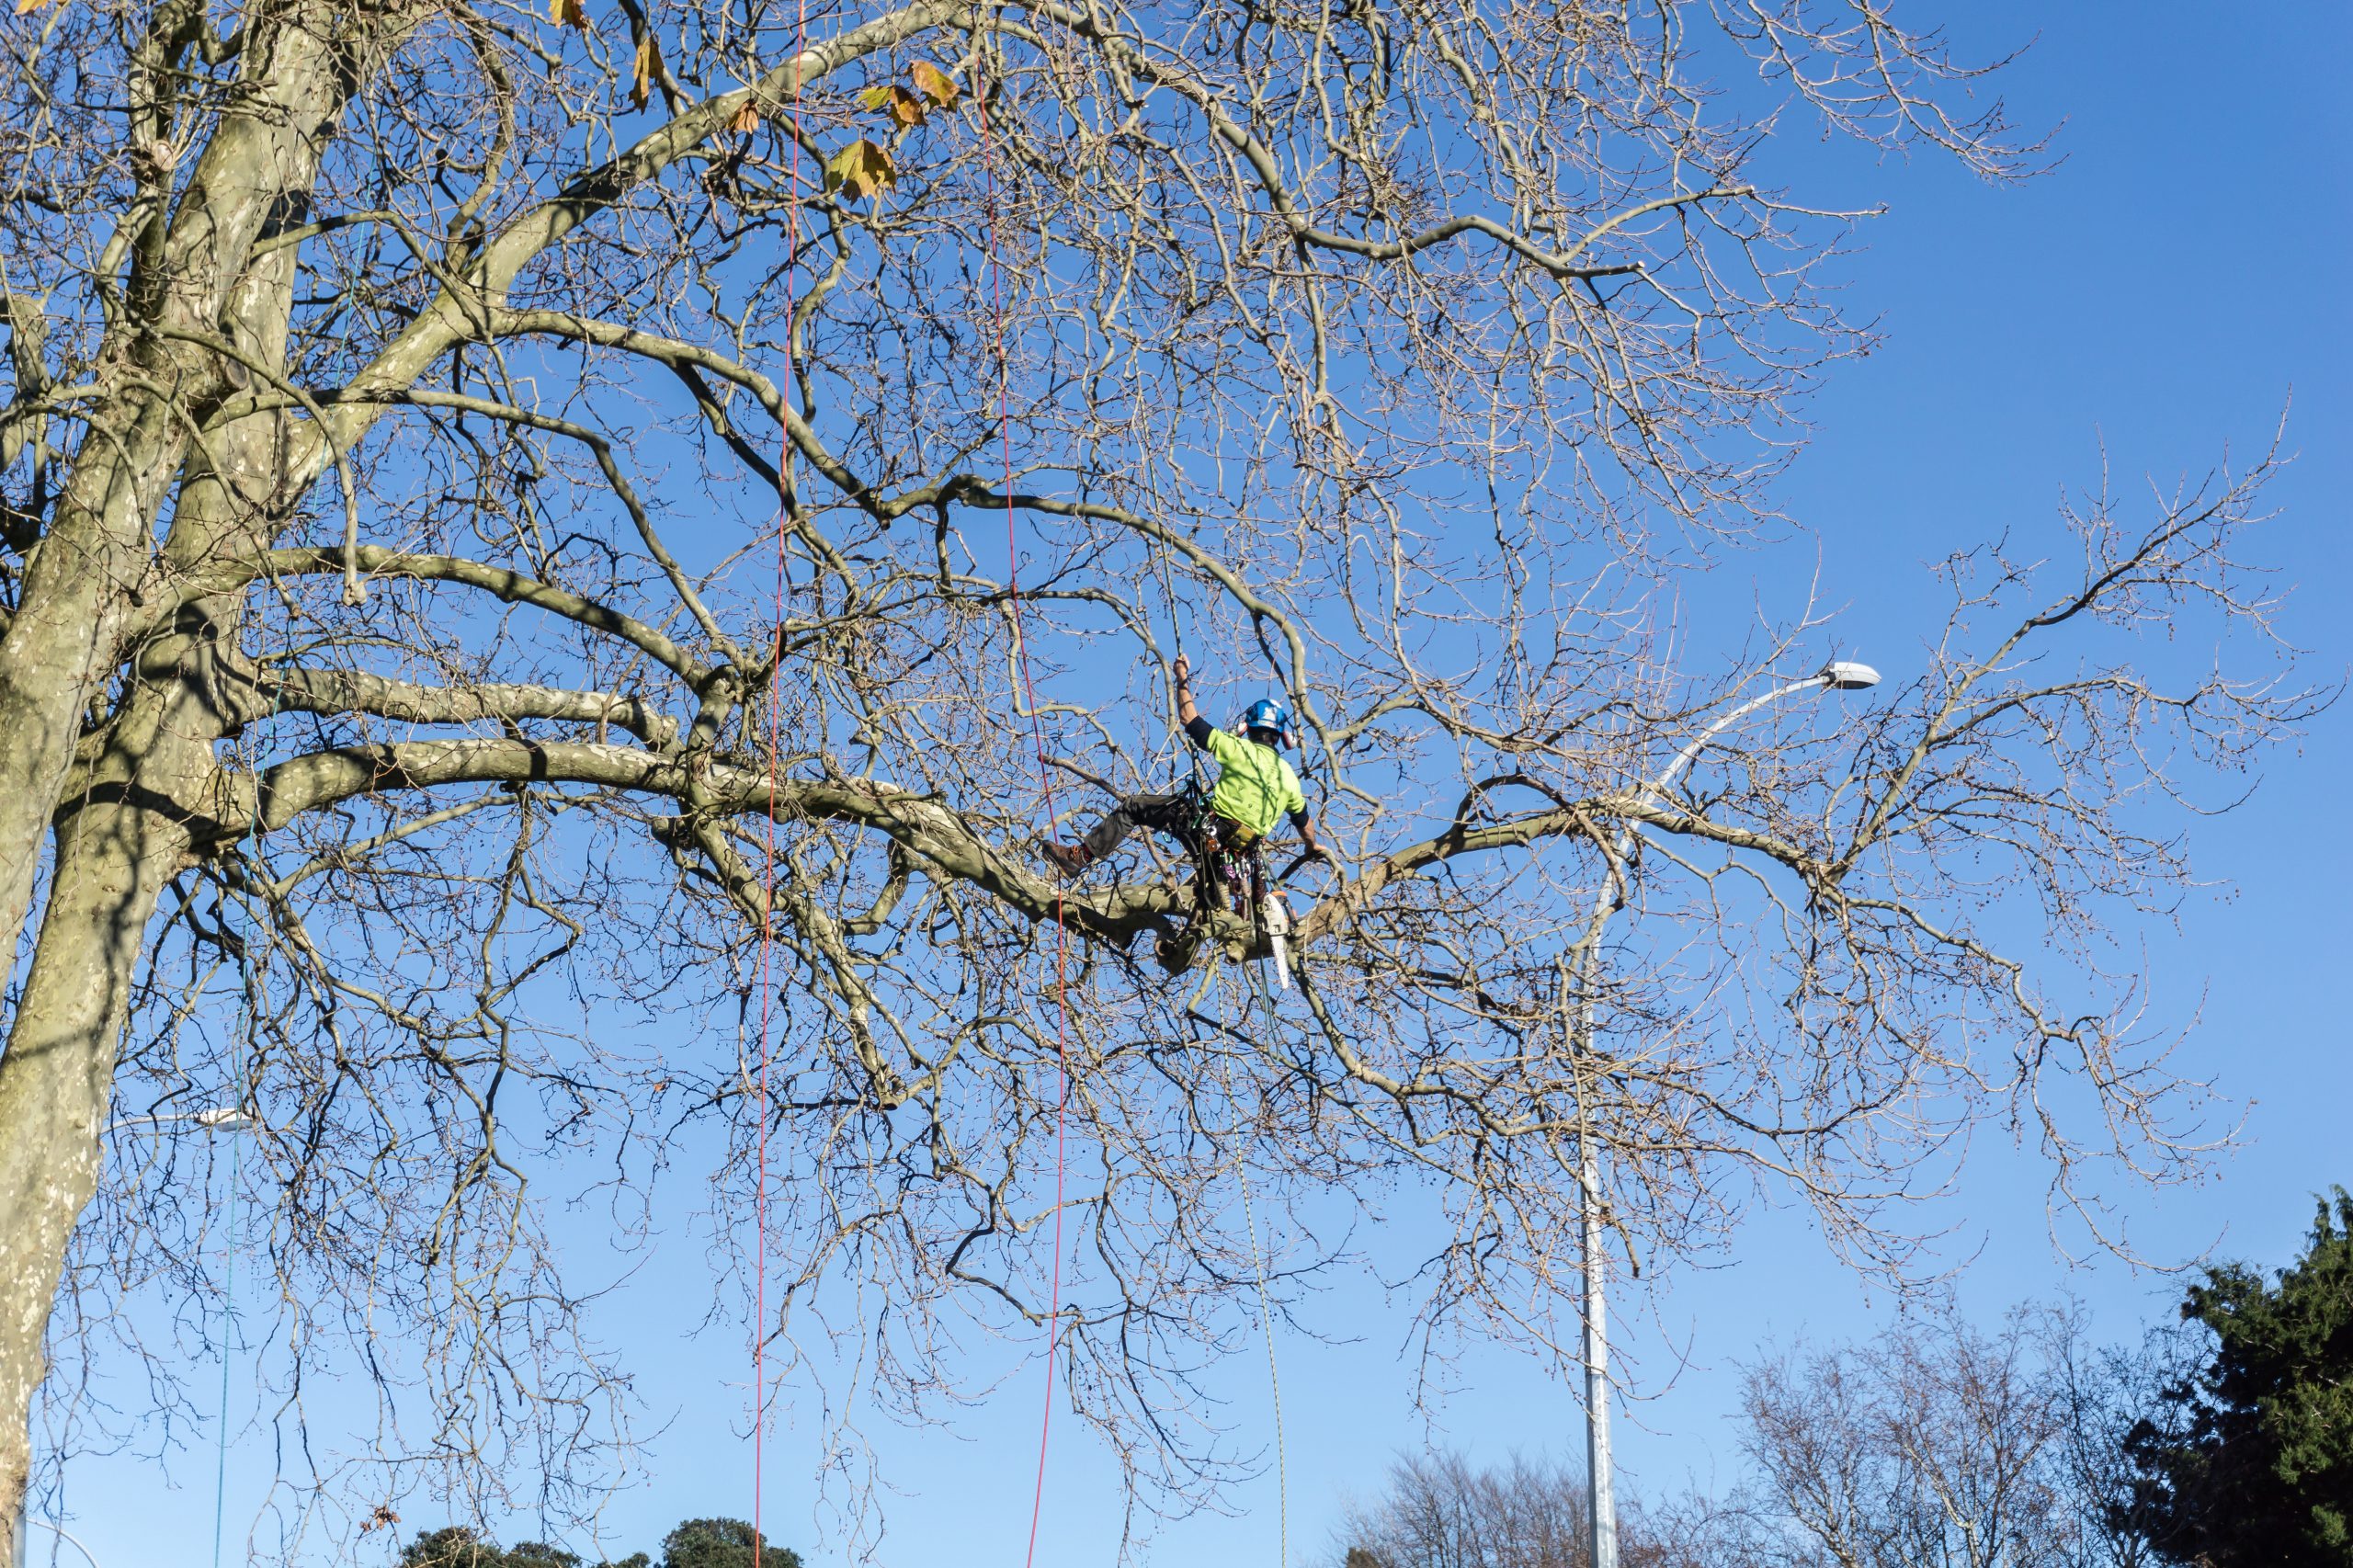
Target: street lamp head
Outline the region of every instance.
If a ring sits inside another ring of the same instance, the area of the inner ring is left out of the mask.
[[[129,1129],[176,1126],[193,1123],[209,1131],[246,1133],[259,1132],[264,1125],[254,1112],[233,1106],[217,1106],[195,1111],[166,1114],[132,1116],[110,1122],[105,1130],[109,1132]]]
[[[1829,688],[1836,690],[1859,690],[1876,686],[1882,679],[1878,671],[1864,664],[1848,661],[1831,661],[1819,673],[1819,676]]]

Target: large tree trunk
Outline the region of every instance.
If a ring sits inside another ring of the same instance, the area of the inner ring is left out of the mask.
[[[150,915],[163,886],[184,861],[188,831],[161,812],[101,801],[75,812],[60,828],[56,868],[31,968],[0,1065],[0,1551],[12,1557],[30,1462],[28,1423],[32,1397],[46,1370],[46,1330],[70,1235],[97,1186],[116,1052]],[[209,748],[159,733],[147,743],[156,751],[196,755],[209,770]]]
[[[146,663],[169,673],[136,687],[115,722],[89,787],[59,820],[54,876],[22,998],[0,1056],[0,1568],[8,1568],[29,1472],[28,1415],[46,1366],[46,1330],[72,1230],[97,1189],[114,1071],[150,921],[164,886],[190,863],[195,829],[216,793],[215,747],[243,699],[224,689],[222,647],[233,644],[237,605],[199,606],[187,627],[150,648]],[[228,511],[236,491],[208,472],[191,475],[182,490],[182,524]],[[265,417],[225,437],[219,449],[266,465],[279,445]]]
[[[73,1229],[97,1189],[116,1060],[149,923],[164,886],[189,862],[193,825],[213,796],[215,745],[248,697],[223,688],[242,606],[235,599],[195,605],[135,654],[153,679],[133,685],[109,726],[107,749],[56,824],[55,871],[22,998],[0,1058],[0,1568],[19,1568],[14,1560],[30,1466],[28,1415],[46,1368],[47,1326]],[[174,412],[158,403],[141,409],[119,451],[103,437],[88,442],[74,492],[28,575],[23,608],[0,648],[0,927],[21,926],[84,711],[131,652],[141,578],[166,577],[225,551],[261,548],[295,499],[284,493],[290,435],[285,415],[261,415],[213,430],[208,445],[221,470],[184,457],[183,416],[203,418],[205,398]],[[245,266],[255,235],[275,202],[314,180],[320,128],[341,113],[361,58],[362,12],[348,10],[274,29],[249,55],[247,74],[283,111],[225,119],[206,151],[192,197],[174,223],[163,313],[233,340],[260,362],[282,368],[296,253],[287,247]],[[176,474],[180,487],[169,540],[152,562],[146,543],[160,497]],[[223,390],[217,364],[181,382]]]
[[[50,827],[86,711],[119,667],[154,570],[150,545],[155,518],[187,451],[188,427],[229,383],[218,357],[172,333],[218,337],[262,226],[290,193],[308,195],[330,127],[341,115],[358,74],[392,28],[379,8],[298,3],[249,12],[241,75],[247,97],[223,116],[170,210],[174,174],[151,160],[140,206],[122,215],[131,255],[121,310],[97,361],[102,381],[114,366],[119,391],[92,403],[91,424],[41,540],[30,554],[17,612],[0,641],[0,933],[14,944],[22,937]],[[171,131],[172,64],[188,45],[180,6],[160,6],[141,59],[163,106],[133,136],[161,136]],[[162,384],[176,389],[171,399],[148,390]]]

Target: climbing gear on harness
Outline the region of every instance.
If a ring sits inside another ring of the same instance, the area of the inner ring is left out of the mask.
[[[1282,704],[1268,699],[1262,699],[1251,705],[1244,716],[1243,724],[1246,731],[1265,730],[1274,732],[1283,736],[1287,744],[1290,741],[1290,716]]]

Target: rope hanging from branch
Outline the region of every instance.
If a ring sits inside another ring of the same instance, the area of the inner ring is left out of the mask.
[[[1260,1323],[1267,1355],[1276,1444],[1279,1501],[1279,1568],[1288,1568],[1288,1467],[1276,1339],[1271,1316],[1265,1256],[1261,1249],[1248,1176],[1246,1153],[1236,1153],[1235,1171],[1242,1201]],[[1273,994],[1257,971],[1246,968],[1262,1006],[1267,1031],[1267,1039],[1270,1047],[1279,1025]],[[1226,1001],[1223,977],[1218,984],[1218,1015],[1221,1032],[1225,1032]],[[1238,1113],[1229,1071],[1222,1074],[1230,1108]]]
[[[986,54],[975,52],[973,97],[978,118],[986,209],[985,241],[990,286],[991,327],[996,376],[995,396],[1008,556],[1008,603],[1023,705],[1029,717],[1033,747],[1049,832],[1059,817],[1028,653],[1019,577],[1019,537],[1014,504],[1014,475],[1009,408],[1009,361],[1005,325],[1004,275],[1000,253],[998,190],[988,84],[981,78]],[[1024,1565],[1035,1564],[1060,1348],[1061,1295],[1066,1162],[1066,1114],[1069,1081],[1068,1058],[1067,938],[1062,891],[1057,883],[1054,912],[1057,1086],[1054,1131],[1054,1190],[1045,1389],[1032,1510]]]
[[[260,741],[256,738],[247,765],[256,784],[255,809],[246,838],[245,872],[253,885],[246,889],[246,933],[239,967],[244,992],[233,1060],[233,1108],[244,1111],[247,1103],[246,1076],[252,1036],[257,1028],[258,980],[254,968],[258,956],[267,952],[267,930],[257,898],[263,880],[258,842],[264,813],[261,790]],[[222,1568],[224,1538],[226,1456],[231,1384],[231,1355],[235,1331],[236,1247],[241,1221],[243,1138],[248,1134],[245,1128],[231,1125],[232,1156],[225,1219],[223,1322],[216,1441],[216,1491],[212,1568]],[[278,718],[282,687],[273,680],[270,719]],[[253,664],[257,676],[262,665],[257,653]]]
[[[756,1298],[753,1345],[753,1448],[752,1568],[764,1568],[764,1442],[766,1421],[765,1345],[768,1331],[767,1313],[768,1150],[771,1117],[770,1072],[774,990],[772,971],[775,894],[777,780],[781,751],[779,687],[788,562],[787,541],[796,498],[794,453],[788,424],[779,427],[773,617],[777,633],[770,641],[766,732],[767,797],[763,820],[763,888],[757,972],[760,1006],[756,1196]],[[787,408],[797,382],[797,325],[794,290],[801,242],[799,186],[802,141],[803,62],[807,48],[807,0],[800,0],[794,43],[791,149],[788,179],[788,256],[784,277],[784,365],[779,394]]]

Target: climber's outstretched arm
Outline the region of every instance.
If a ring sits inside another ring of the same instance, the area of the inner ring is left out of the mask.
[[[1315,833],[1311,812],[1303,809],[1290,813],[1290,821],[1300,835],[1306,854],[1311,859],[1321,860],[1328,858]]]
[[[1180,653],[1173,664],[1174,692],[1176,701],[1179,721],[1196,744],[1205,744],[1205,732],[1209,727],[1198,710],[1189,685],[1189,661]]]
[[[1180,722],[1188,737],[1197,747],[1208,749],[1214,727],[1201,715],[1194,700],[1189,684],[1189,662],[1180,653],[1174,662],[1173,674]]]

